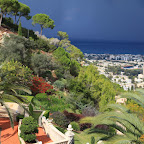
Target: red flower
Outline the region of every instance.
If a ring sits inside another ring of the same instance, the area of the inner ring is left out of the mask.
[[[45,93],[47,90],[52,89],[53,89],[53,86],[47,83],[42,77],[36,77],[38,76],[34,77],[33,76],[32,85],[30,87],[33,93],[36,94],[41,93]]]

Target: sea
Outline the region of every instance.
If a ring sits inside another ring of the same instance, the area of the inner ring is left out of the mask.
[[[144,55],[144,43],[132,42],[107,42],[99,41],[101,42],[95,41],[72,41],[72,44],[79,48],[83,53],[94,54],[131,54],[136,55],[141,54],[139,55]]]

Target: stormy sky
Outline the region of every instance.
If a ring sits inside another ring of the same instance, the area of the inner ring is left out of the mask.
[[[69,35],[71,40],[94,40],[99,41],[97,40],[112,41],[127,41],[140,42],[144,42],[144,0],[19,0],[19,1],[28,5],[31,9],[31,14],[32,16],[38,13],[44,13],[49,15],[51,19],[55,20],[55,27],[53,30],[49,29],[44,29],[43,34],[49,37],[56,37],[58,31],[66,31]],[[32,26],[32,20],[26,21],[23,17],[22,22],[22,26],[32,29],[36,31],[40,31],[40,25]]]

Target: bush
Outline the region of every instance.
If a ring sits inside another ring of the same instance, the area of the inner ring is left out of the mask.
[[[38,125],[36,121],[34,121],[34,118],[30,116],[31,117],[25,117],[22,121],[21,127],[20,128],[21,132],[20,137],[21,137],[25,140],[23,141],[29,142],[33,142],[31,143],[35,142],[36,136],[35,132],[36,133],[38,133]]]
[[[95,116],[99,113],[95,108],[91,106],[89,106],[85,107],[82,111],[82,115],[86,117],[90,116],[91,117]]]
[[[48,99],[48,95],[45,93],[40,93],[36,95],[35,98],[39,101],[47,101]]]
[[[95,144],[95,139],[92,135],[91,140],[91,144]]]
[[[20,114],[16,116],[16,121],[19,122],[19,120],[25,118],[23,117],[25,116]]]
[[[80,131],[80,127],[78,123],[76,122],[72,122],[69,124],[71,124],[73,129],[76,131]]]
[[[105,130],[108,131],[109,130],[109,126],[105,125],[98,125],[94,127],[96,128],[95,129],[101,130]]]
[[[59,112],[54,112],[51,117],[53,118],[53,120],[56,124],[65,128],[67,128],[67,127],[69,123],[68,119],[66,117],[63,113]]]
[[[36,39],[37,46],[38,44],[38,49],[48,52],[50,48],[49,49],[48,41],[44,40],[40,38],[37,40]]]
[[[64,134],[65,133],[65,129],[64,129],[60,127],[56,126],[57,129]]]
[[[82,123],[84,124],[80,124],[80,130],[83,131],[84,130],[92,127],[92,124],[90,123]]]
[[[34,78],[33,76],[32,85],[30,87],[34,95],[35,95],[39,93],[44,93],[48,90],[51,89],[53,89],[53,86],[52,86],[45,81],[42,77],[39,77],[35,76]]]
[[[64,113],[64,114],[70,122],[74,121],[78,121],[82,118],[84,117],[84,116],[80,114],[70,113],[69,112],[65,110],[63,113]]]

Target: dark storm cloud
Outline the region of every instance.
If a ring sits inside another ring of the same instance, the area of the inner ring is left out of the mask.
[[[52,30],[45,30],[43,33],[49,37],[56,37],[57,31],[61,30],[65,31],[69,34],[71,39],[82,39],[105,40],[109,40],[140,41],[144,41],[144,0],[72,0],[19,0],[22,2],[30,6],[31,8],[31,14],[33,15],[37,13],[45,13],[49,15],[55,22],[56,27]],[[34,27],[30,26],[32,21],[26,22],[24,19],[23,24],[24,26],[33,28],[35,30],[39,30],[39,26]]]

